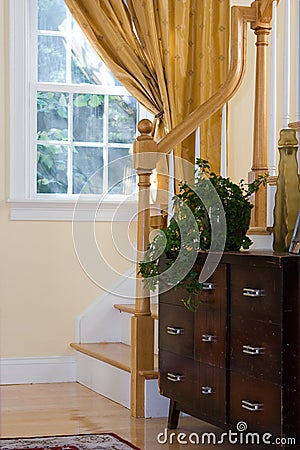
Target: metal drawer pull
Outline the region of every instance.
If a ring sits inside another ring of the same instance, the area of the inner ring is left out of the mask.
[[[174,335],[183,335],[184,333],[184,329],[180,327],[176,327],[168,326],[167,329],[167,334]]]
[[[207,343],[211,343],[216,341],[216,336],[209,334],[203,334],[202,337],[202,341]]]
[[[246,409],[250,411],[258,411],[263,410],[263,404],[255,401],[243,400],[242,401],[242,408]]]
[[[248,345],[243,345],[243,353],[245,353],[251,355],[259,355],[264,353],[265,348],[263,347],[254,346]]]
[[[213,394],[215,391],[215,389],[213,387],[209,386],[202,386],[201,389],[202,394],[207,395]]]
[[[206,282],[202,283],[203,290],[211,290],[215,289],[215,287],[214,283],[210,282]]]
[[[170,381],[175,382],[179,382],[183,381],[184,377],[184,375],[176,373],[168,373],[167,375],[167,379]]]
[[[265,295],[265,291],[262,289],[261,289],[243,288],[243,294],[244,296],[253,297],[261,297]]]

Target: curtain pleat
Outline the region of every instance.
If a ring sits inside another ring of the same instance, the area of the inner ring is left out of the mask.
[[[160,138],[178,124],[191,112],[216,92],[224,80],[228,67],[229,22],[230,0],[68,0],[64,0],[73,16],[100,57],[113,74],[140,103],[153,114],[159,117],[156,122],[156,139]],[[221,112],[217,112],[201,126],[200,132],[201,142],[201,156],[209,160],[214,171],[219,172],[220,166],[221,131]],[[193,134],[174,150],[174,154],[195,164],[195,138]],[[193,174],[183,173],[182,165],[175,163],[175,179],[189,179]],[[167,157],[160,164],[158,172],[167,173]],[[159,188],[167,188],[168,183],[165,176],[159,182]]]

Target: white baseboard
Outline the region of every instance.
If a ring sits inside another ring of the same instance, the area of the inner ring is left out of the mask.
[[[49,383],[54,382],[67,382],[76,381],[76,358],[72,356],[51,356],[47,357],[35,357],[13,358],[0,358],[0,385],[11,384]]]

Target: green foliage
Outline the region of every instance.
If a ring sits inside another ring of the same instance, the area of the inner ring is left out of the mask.
[[[247,184],[242,179],[237,185],[229,179],[211,172],[209,162],[198,158],[195,180],[192,187],[184,182],[180,183],[180,192],[174,199],[174,213],[168,226],[160,230],[160,234],[149,244],[144,260],[140,264],[140,271],[146,284],[150,289],[154,290],[157,284],[160,267],[159,262],[160,256],[165,255],[168,267],[172,266],[178,257],[181,246],[181,223],[190,221],[186,228],[189,229],[190,243],[194,241],[197,249],[190,244],[186,251],[193,251],[198,250],[209,251],[211,243],[211,229],[209,215],[197,192],[201,192],[201,198],[205,195],[206,186],[203,182],[204,177],[208,179],[215,189],[222,203],[226,217],[227,231],[224,251],[236,251],[241,248],[248,249],[253,242],[246,235],[249,225],[252,206],[249,199],[251,195],[259,189],[260,185],[266,183],[267,175],[261,176],[251,184]],[[196,309],[203,286],[198,280],[199,274],[193,267],[184,279],[178,282],[175,288],[180,285],[190,294],[188,298],[182,300],[186,307],[192,311]],[[191,212],[190,216],[194,218],[194,226],[186,213],[187,209]],[[200,234],[200,241],[195,237]]]
[[[74,106],[79,107],[87,107],[96,108],[103,105],[104,101],[104,97],[103,95],[89,94],[77,94],[75,97],[74,102]]]
[[[43,92],[37,92],[37,139],[41,145],[37,145],[37,193],[64,193],[68,192],[67,163],[58,159],[58,154],[62,152],[60,145],[61,141],[68,141],[68,111],[69,95],[65,93]],[[90,94],[75,94],[73,98],[74,113],[73,120],[73,141],[101,142],[103,138],[104,95]],[[91,180],[92,175],[103,166],[102,147],[81,147],[81,152],[75,146],[71,149],[77,154],[73,159],[73,193],[79,193],[85,185],[85,193],[102,193],[103,183],[101,172]],[[136,102],[131,96],[109,96],[109,141],[115,143],[120,142],[125,143],[133,141],[135,132],[136,120]],[[66,146],[63,151],[67,158]]]
[[[67,193],[67,148],[59,145],[37,145],[37,193]]]

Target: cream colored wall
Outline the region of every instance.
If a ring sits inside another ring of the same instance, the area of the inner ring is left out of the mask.
[[[8,171],[6,166],[9,154],[8,83],[8,0],[0,0],[0,154],[0,294],[1,298],[0,325],[0,357],[56,356],[68,355],[72,352],[68,344],[74,340],[74,326],[76,317],[103,292],[100,288],[89,279],[78,261],[73,246],[71,222],[13,221],[9,220],[9,210],[5,199],[8,197],[7,182]],[[108,256],[114,254],[114,244],[111,238],[110,223],[98,223],[96,231],[97,238],[105,255]],[[113,264],[123,274],[131,265],[116,257]],[[127,223],[118,224],[118,236],[127,233]],[[118,276],[106,273],[106,282],[113,284]]]

